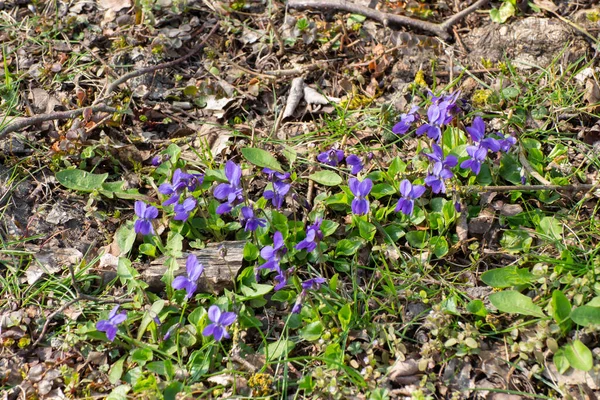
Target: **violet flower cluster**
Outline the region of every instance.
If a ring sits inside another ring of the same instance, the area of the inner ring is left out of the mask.
[[[225,175],[228,180],[228,183],[219,184],[215,189],[213,193],[214,197],[220,200],[225,200],[225,202],[218,206],[216,212],[219,215],[228,213],[232,210],[234,206],[243,202],[243,199],[241,183],[241,178],[242,172],[240,167],[232,161],[227,161],[225,168]]]
[[[277,209],[281,208],[286,195],[289,191],[292,185],[287,181],[290,177],[290,173],[280,173],[267,168],[263,170],[269,176],[269,180],[272,182],[272,189],[266,190],[264,191],[263,195],[266,199],[271,201],[272,205]]]
[[[332,148],[317,155],[317,160],[322,163],[330,166],[335,167],[342,163],[345,160],[346,165],[350,168],[350,172],[353,176],[359,174],[363,169],[366,163],[372,159],[373,155],[372,152],[363,157],[354,154],[350,154],[346,156],[343,150],[341,150]]]
[[[429,92],[431,104],[427,110],[427,122],[421,124],[416,130],[416,136],[425,135],[434,141],[431,145],[432,151],[424,154],[431,163],[423,184],[429,187],[433,194],[446,193],[446,181],[454,177],[452,169],[458,165],[458,158],[453,155],[444,155],[443,150],[440,144],[444,127],[451,123],[461,110],[457,103],[461,92],[457,92],[450,95],[435,96]],[[478,116],[473,119],[472,125],[466,128],[473,143],[465,148],[469,158],[460,163],[460,168],[469,169],[477,176],[489,152],[508,152],[512,146],[516,144],[516,139],[510,135],[506,137],[499,133],[495,133],[495,137],[485,135],[486,127],[482,118]],[[400,187],[400,193],[401,197],[396,207],[396,211],[411,216],[414,210],[415,201],[425,193],[425,186],[414,184],[407,180],[402,180]],[[419,107],[413,106],[409,112],[401,115],[400,120],[392,129],[393,133],[403,135],[410,131],[414,123],[420,120]]]

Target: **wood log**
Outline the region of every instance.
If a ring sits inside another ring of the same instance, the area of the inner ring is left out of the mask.
[[[208,243],[204,249],[183,253],[182,257],[177,258],[177,262],[180,267],[175,272],[175,276],[184,275],[186,274],[185,264],[188,256],[191,252],[196,255],[200,263],[204,266],[204,270],[199,279],[198,286],[198,291],[217,294],[221,294],[226,289],[232,290],[234,280],[241,269],[243,265],[243,251],[246,241],[226,241],[219,243]],[[164,289],[165,285],[161,280],[167,270],[166,261],[168,256],[162,256],[150,262],[150,266],[140,272],[141,279],[148,284],[150,290],[157,291]]]

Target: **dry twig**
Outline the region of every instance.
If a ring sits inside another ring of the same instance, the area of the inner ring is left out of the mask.
[[[209,38],[215,33],[219,26],[216,22],[211,30],[202,40],[198,45],[185,55],[172,61],[167,62],[151,66],[130,72],[124,75],[110,84],[107,89],[105,96],[109,95],[121,84],[135,77],[154,72],[161,69],[171,68],[185,61],[200,52]]]
[[[390,25],[403,26],[420,29],[434,34],[444,40],[448,40],[452,37],[449,31],[450,28],[471,13],[486,4],[490,0],[479,0],[472,5],[461,11],[439,24],[428,22],[394,14],[386,13],[350,2],[346,0],[288,0],[288,7],[296,9],[308,9],[338,11],[343,11],[355,14],[359,14],[377,21],[386,26]]]
[[[85,107],[73,110],[60,112],[56,112],[41,114],[26,118],[20,118],[16,121],[9,124],[4,129],[0,131],[0,139],[4,138],[7,134],[17,131],[26,127],[47,121],[63,119],[71,119],[82,115],[87,109],[91,109],[92,112],[105,112],[112,113],[117,112],[117,109],[108,106],[104,104],[100,104],[90,107]]]

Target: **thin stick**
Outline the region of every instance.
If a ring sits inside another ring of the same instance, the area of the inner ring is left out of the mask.
[[[73,110],[61,112],[54,112],[45,114],[41,114],[26,118],[19,119],[16,121],[7,125],[4,129],[0,131],[0,139],[4,138],[8,134],[22,129],[26,127],[47,121],[63,119],[71,119],[82,115],[86,110],[91,109],[92,112],[99,112],[97,111],[112,113],[119,111],[112,107],[107,106],[104,104],[100,104],[90,107],[85,107]]]
[[[539,191],[546,190],[569,191],[575,192],[580,191],[590,191],[599,185],[596,184],[573,184],[569,185],[536,185],[492,186],[485,186],[473,185],[464,187],[465,190],[469,192],[497,192],[522,191]]]
[[[187,54],[172,61],[159,64],[140,69],[126,74],[113,82],[108,87],[105,96],[109,95],[121,84],[133,78],[159,70],[173,67],[194,56],[204,48],[204,45],[207,41],[218,28],[220,24],[216,23],[215,24],[209,33],[204,37],[200,43]]]
[[[320,10],[343,11],[355,14],[359,14],[380,22],[385,26],[392,25],[406,26],[423,30],[432,33],[445,40],[449,40],[452,37],[448,31],[455,24],[472,12],[486,4],[490,0],[479,0],[459,13],[457,13],[442,23],[438,24],[411,18],[394,14],[386,13],[360,5],[355,4],[345,0],[288,0],[288,7],[296,9],[315,9]]]

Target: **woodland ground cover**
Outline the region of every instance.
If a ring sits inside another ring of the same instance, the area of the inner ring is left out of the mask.
[[[0,216],[0,386],[7,398],[338,398],[497,398],[505,396],[544,398],[593,396],[600,387],[597,340],[600,317],[597,198],[598,166],[597,104],[600,99],[593,43],[578,55],[563,44],[544,65],[517,65],[507,52],[500,60],[468,60],[459,32],[436,45],[412,33],[392,44],[386,29],[356,14],[293,11],[291,18],[280,3],[137,2],[128,6],[101,1],[86,5],[50,3],[7,7],[0,20],[3,43]],[[590,42],[599,11],[585,8],[582,23],[565,3],[550,9],[550,1],[524,10],[507,0],[465,22],[468,31],[493,21],[556,18]],[[444,21],[459,11],[427,2],[386,4],[401,14],[424,21]],[[41,114],[51,116],[33,126],[26,118]],[[155,65],[144,74],[124,75]],[[177,58],[168,68],[159,63]]]

